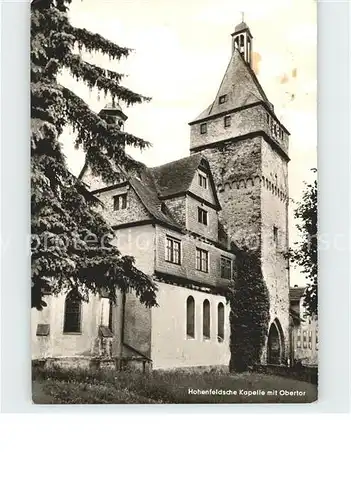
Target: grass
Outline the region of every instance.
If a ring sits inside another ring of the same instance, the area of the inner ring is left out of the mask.
[[[197,369],[158,370],[145,374],[134,372],[99,372],[93,373],[86,370],[53,368],[49,369],[33,368],[33,403],[40,404],[168,404],[181,403],[186,404],[193,403],[301,403],[312,402],[317,399],[317,387],[312,384],[275,375],[252,372],[247,372],[239,374],[231,374],[223,368]],[[213,390],[212,394],[189,393],[189,389],[195,391],[206,391]],[[293,394],[280,394],[280,391],[300,391],[301,395]],[[218,391],[233,391],[230,395],[219,394]],[[257,391],[257,394],[244,393],[243,391]],[[271,394],[267,391],[276,391]]]

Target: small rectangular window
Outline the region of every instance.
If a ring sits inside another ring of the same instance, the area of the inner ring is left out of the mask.
[[[198,177],[199,181],[199,185],[205,189],[207,189],[207,178],[206,174],[200,173],[200,171]]]
[[[208,223],[208,212],[199,207],[198,208],[198,222],[203,223],[201,224],[207,225]]]
[[[225,116],[224,119],[224,127],[226,127],[226,128],[231,126],[231,116]]]
[[[297,348],[301,348],[301,342],[299,341],[297,341]]]
[[[313,343],[309,342],[308,346],[311,351],[312,348],[312,344]]]
[[[273,226],[273,239],[274,243],[276,243],[277,245],[278,241],[278,230],[277,226]]]
[[[219,104],[225,104],[223,103],[227,102],[227,94],[223,95],[222,94],[219,98]]]
[[[121,194],[113,197],[114,203],[114,209],[115,211],[128,208],[127,207],[127,194]]]
[[[200,271],[208,273],[208,252],[204,250],[197,248],[196,249],[196,269]]]
[[[207,123],[204,123],[200,125],[200,133],[202,134],[206,134],[207,132]]]
[[[177,264],[180,264],[181,260],[180,249],[180,241],[171,237],[167,237],[166,240],[166,261]]]
[[[221,267],[221,277],[227,279],[232,279],[232,260],[226,257],[221,257],[221,263],[220,261]]]

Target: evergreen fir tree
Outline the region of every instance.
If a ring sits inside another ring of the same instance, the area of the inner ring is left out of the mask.
[[[256,253],[246,249],[238,252],[237,257],[237,269],[235,283],[235,288],[231,293],[229,298],[231,307],[230,314],[230,323],[231,331],[230,342],[231,356],[229,368],[233,373],[235,371],[240,372],[244,371],[248,368],[260,363],[260,359],[268,332],[269,322],[269,297],[268,290],[263,277],[260,259]]]
[[[72,126],[76,133],[76,146],[89,153],[89,162],[93,174],[99,176],[106,182],[114,182],[117,178],[116,164],[125,171],[138,168],[138,163],[125,153],[124,144],[143,148],[148,144],[143,140],[121,131],[117,126],[109,124],[72,91],[59,83],[58,76],[64,68],[78,80],[112,98],[130,105],[143,102],[148,99],[120,85],[122,74],[86,62],[81,55],[81,51],[101,53],[116,61],[130,53],[129,49],[121,47],[90,31],[72,26],[68,17],[68,11],[71,0],[38,0],[31,2],[31,156],[32,306],[40,309],[44,306],[43,293],[48,287],[53,294],[70,289],[77,290],[82,298],[87,298],[89,292],[97,293],[107,290],[115,300],[116,287],[123,291],[133,290],[143,303],[149,306],[155,305],[155,286],[151,278],[135,268],[133,257],[122,256],[112,242],[114,235],[112,230],[102,217],[100,203],[68,169],[59,138],[66,124]]]

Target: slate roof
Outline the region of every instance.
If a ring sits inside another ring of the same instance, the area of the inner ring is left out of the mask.
[[[156,187],[159,197],[166,197],[185,192],[189,189],[197,169],[203,158],[200,152],[181,159],[150,169],[155,182]]]
[[[215,99],[212,104],[201,113],[191,124],[199,120],[251,104],[263,102],[273,111],[273,106],[269,101],[253,70],[245,61],[239,51],[235,49],[230,60],[221,83]],[[219,97],[223,95],[227,95],[227,100],[224,104],[219,104]]]
[[[140,168],[126,179],[122,180],[128,182],[137,195],[140,200],[151,216],[156,220],[171,226],[179,230],[184,230],[183,226],[174,218],[171,212],[162,199],[176,196],[189,190],[197,169],[201,164],[208,168],[208,162],[200,152],[181,159],[153,168],[149,168],[145,165],[140,163]],[[219,202],[211,172],[209,169],[209,179],[213,188],[216,202],[219,210],[221,208]],[[116,183],[114,185],[99,189],[91,193],[91,197],[98,192],[116,188]],[[85,170],[83,169],[80,175],[82,179]]]
[[[235,26],[235,30],[234,33],[245,30],[246,29],[250,30],[249,29],[248,25],[243,21],[242,22]]]
[[[130,184],[143,204],[150,214],[157,220],[177,228],[181,229],[180,225],[173,217],[171,213],[159,198],[156,187],[155,182],[150,169],[145,166],[139,173],[139,178],[134,176],[129,179]]]

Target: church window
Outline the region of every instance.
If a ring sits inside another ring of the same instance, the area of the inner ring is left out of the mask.
[[[113,308],[114,304],[112,300],[109,300],[109,312],[108,323],[108,327],[110,331],[113,331]]]
[[[224,306],[222,302],[221,301],[218,305],[217,312],[217,334],[218,342],[223,342],[224,340]]]
[[[278,228],[277,226],[273,226],[273,240],[276,245],[278,242]]]
[[[180,264],[181,260],[180,245],[180,240],[170,237],[167,236],[166,241],[166,261],[177,264]]]
[[[195,302],[193,297],[191,296],[190,295],[187,299],[186,306],[186,330],[187,338],[195,338]]]
[[[115,211],[128,208],[127,207],[127,194],[121,194],[113,197],[114,203],[114,209]]]
[[[231,126],[231,116],[225,116],[224,119],[224,127],[226,127],[226,128]]]
[[[204,250],[197,248],[196,249],[196,270],[197,270],[208,273],[208,252]]]
[[[207,225],[208,223],[208,212],[205,210],[199,207],[198,208],[198,222],[203,223],[201,224]]]
[[[210,302],[206,298],[203,303],[203,338],[206,339],[210,339]]]
[[[223,103],[227,102],[227,94],[225,94],[219,97],[219,104],[225,104]]]
[[[309,342],[308,345],[308,347],[311,351],[312,347],[312,342]]]
[[[297,348],[301,348],[301,341],[297,341]]]
[[[77,295],[75,291],[72,291],[67,294],[65,302],[64,321],[64,332],[81,332],[81,299]]]
[[[232,263],[231,259],[222,256],[221,259],[220,263],[221,267],[221,277],[227,279],[231,279],[232,277]]]
[[[200,126],[200,133],[202,134],[206,134],[207,132],[207,123],[202,123]]]
[[[207,189],[207,175],[200,172],[199,172],[198,176],[199,182],[200,187],[204,187],[202,188]]]

